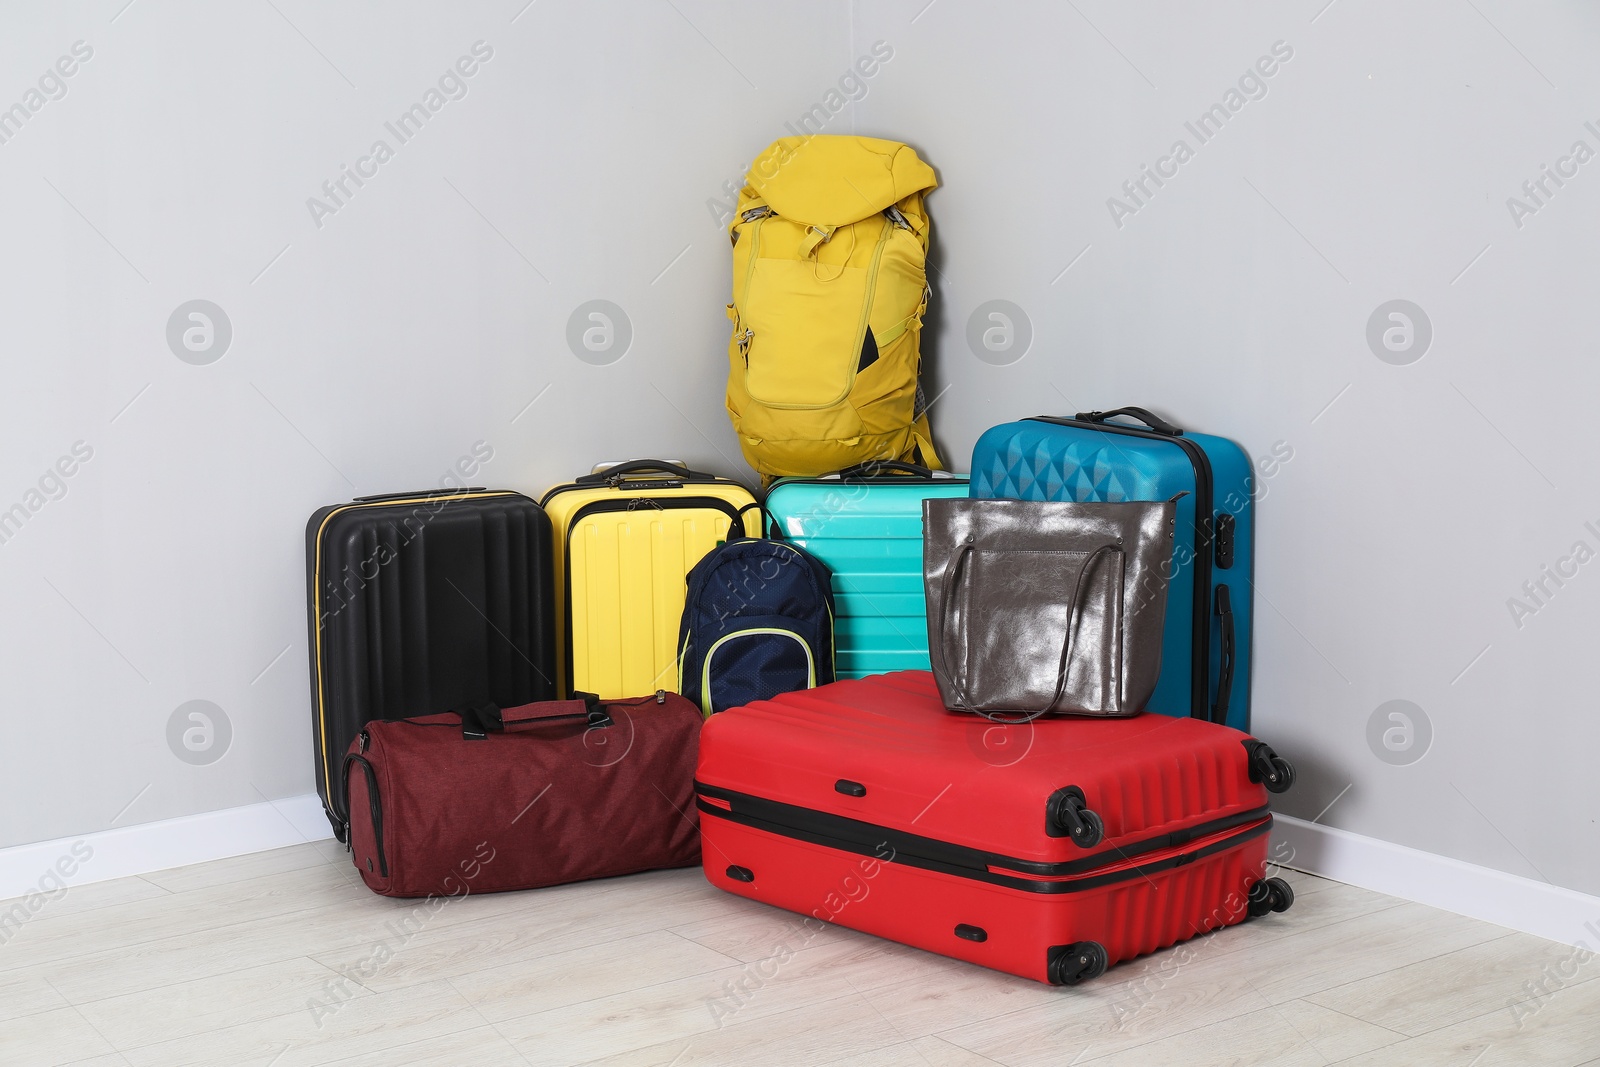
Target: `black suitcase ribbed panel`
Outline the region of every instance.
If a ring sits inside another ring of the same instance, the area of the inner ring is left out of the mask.
[[[361,501],[318,510],[307,526],[307,549],[313,737],[318,791],[337,833],[342,834],[346,813],[338,779],[344,751],[366,722],[443,712],[489,701],[506,707],[555,698],[555,638],[551,522],[533,500],[512,492],[481,492]]]

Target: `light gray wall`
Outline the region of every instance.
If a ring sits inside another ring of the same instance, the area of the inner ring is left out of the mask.
[[[693,1],[587,4],[560,0],[436,3],[105,2],[8,4],[0,15],[0,108],[19,102],[78,40],[93,52],[0,148],[0,359],[0,509],[21,502],[76,441],[91,453],[0,546],[0,847],[312,792],[301,530],[314,507],[354,495],[433,486],[481,441],[494,455],[470,481],[538,492],[605,459],[664,452],[735,474],[742,469],[721,402],[729,246],[707,204],[792,117],[816,103],[848,64],[848,10],[842,3],[767,5],[757,20],[736,4]],[[569,315],[593,298],[622,306],[635,333],[624,358],[603,367],[579,361],[565,342]],[[173,310],[198,298],[222,307],[234,334],[221,360],[195,366],[176,358],[165,337]],[[220,706],[234,734],[220,761],[192,767],[168,749],[168,718],[192,699]],[[384,130],[480,40],[494,52],[407,144]],[[314,221],[306,201],[383,138],[395,152],[337,212]]]
[[[1017,416],[1137,403],[1237,441],[1258,458],[1281,442],[1294,456],[1264,482],[1258,517],[1255,729],[1298,763],[1302,781],[1279,809],[1326,824],[1591,893],[1600,893],[1600,799],[1593,776],[1600,739],[1600,561],[1585,563],[1539,607],[1520,588],[1581,543],[1600,552],[1600,472],[1595,463],[1597,226],[1600,221],[1600,159],[1586,163],[1532,215],[1514,219],[1506,201],[1581,140],[1599,152],[1600,18],[1593,6],[1549,3],[1346,0],[1268,4],[966,3],[956,0],[861,0],[853,10],[854,40],[888,39],[897,50],[891,77],[861,105],[857,132],[911,141],[938,168],[944,187],[929,198],[940,270],[929,338],[942,398],[932,412],[937,437],[962,463],[982,428]],[[1000,367],[976,359],[965,338],[969,316],[992,298],[1015,302],[1032,322],[1033,345],[1019,361]],[[1425,356],[1407,366],[1380,362],[1366,339],[1368,317],[1394,298],[1419,304],[1435,332]],[[1392,699],[1415,703],[1433,730],[1424,758],[1400,766],[1380,759],[1367,734],[1374,712]],[[1184,130],[1280,40],[1294,52],[1207,144]],[[1183,138],[1195,155],[1118,227],[1106,201]],[[1515,619],[1507,600],[1520,596],[1537,612]]]
[[[116,1],[9,7],[0,24],[0,108],[16,103],[80,39],[94,52],[0,149],[0,339],[6,373],[0,424],[0,506],[42,504],[0,548],[1,846],[310,792],[300,527],[312,507],[356,494],[434,485],[481,441],[495,454],[471,480],[537,491],[602,459],[663,450],[732,472],[741,468],[720,404],[728,258],[714,203],[755,152],[828,94],[856,56],[883,39],[895,55],[828,127],[912,141],[938,169],[932,358],[937,435],[960,465],[983,427],[1025,414],[1136,402],[1239,441],[1258,458],[1286,446],[1294,456],[1264,483],[1257,568],[1256,730],[1298,761],[1303,780],[1284,809],[1337,827],[1600,893],[1595,762],[1600,563],[1585,566],[1517,625],[1507,602],[1581,541],[1600,551],[1600,503],[1589,426],[1597,375],[1590,319],[1599,160],[1516,225],[1506,201],[1600,125],[1599,14],[1580,5],[1349,0],[1215,5],[859,0],[854,3],[663,3],[217,4]],[[626,356],[606,366],[580,362],[564,338],[572,311],[596,298],[621,305],[635,332]],[[1420,304],[1435,332],[1424,358],[1403,367],[1379,361],[1366,341],[1368,317],[1394,298]],[[178,360],[165,337],[173,310],[198,298],[223,307],[234,333],[224,357],[203,367]],[[1022,307],[1035,336],[1011,365],[980,362],[964,336],[974,310],[998,298]],[[191,767],[169,749],[168,722],[191,699],[221,706],[234,733],[223,759]],[[1420,706],[1434,734],[1420,761],[1386,764],[1367,735],[1375,711],[1392,699]],[[495,53],[406,145],[383,130],[480,39]],[[1295,52],[1208,144],[1184,130],[1280,39]],[[396,153],[319,228],[305,202],[381,137]],[[1118,228],[1106,202],[1181,137],[1196,154]],[[94,455],[49,496],[27,494],[78,441]]]

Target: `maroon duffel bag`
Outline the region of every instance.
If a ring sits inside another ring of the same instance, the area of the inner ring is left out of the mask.
[[[698,865],[700,844],[693,780],[702,715],[690,701],[662,691],[654,696],[602,703],[594,698],[536,703],[504,710],[488,705],[463,712],[369,723],[351,744],[344,761],[343,783],[350,820],[347,838],[360,876],[374,892],[391,897],[463,896],[472,893],[531,888],[655,869]]]

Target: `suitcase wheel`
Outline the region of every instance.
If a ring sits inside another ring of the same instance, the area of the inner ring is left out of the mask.
[[[1072,830],[1072,836],[1076,844],[1083,848],[1090,848],[1100,843],[1104,837],[1104,825],[1102,819],[1093,810],[1084,809],[1077,814],[1082,823],[1082,830]]]
[[[1093,941],[1083,941],[1064,946],[1052,947],[1049,952],[1048,976],[1051,983],[1059,985],[1075,985],[1083,981],[1099,977],[1107,970],[1108,959],[1106,951],[1102,945]]]
[[[1295,781],[1295,771],[1293,765],[1283,758],[1274,756],[1271,761],[1273,773],[1266,776],[1266,785],[1269,791],[1275,793],[1282,793],[1292,787]]]
[[[1271,912],[1284,912],[1294,903],[1294,893],[1289,883],[1282,879],[1274,877],[1263,881],[1257,881],[1250,888],[1248,899],[1248,913],[1251,918],[1261,917]]]
[[[1296,775],[1292,764],[1276,754],[1270,746],[1258,740],[1251,739],[1244,742],[1248,755],[1250,780],[1255,783],[1264,784],[1268,791],[1275,794],[1285,792],[1294,785]]]
[[[1073,785],[1058,790],[1052,795],[1047,805],[1047,830],[1052,837],[1069,836],[1079,848],[1089,849],[1101,843],[1105,834],[1104,823],[1100,816],[1086,806],[1086,800],[1081,790]]]

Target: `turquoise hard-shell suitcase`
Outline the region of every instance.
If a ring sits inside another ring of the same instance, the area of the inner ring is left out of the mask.
[[[922,501],[931,497],[966,497],[969,491],[968,478],[897,462],[880,462],[817,478],[782,478],[770,487],[765,502],[780,535],[819,558],[832,572],[836,614],[835,627],[837,677],[845,679],[899,670],[929,670],[922,555]]]

